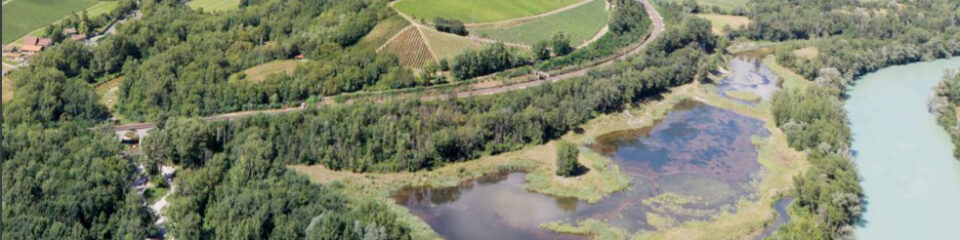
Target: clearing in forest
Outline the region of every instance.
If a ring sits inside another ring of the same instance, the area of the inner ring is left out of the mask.
[[[5,4],[2,8],[2,39],[4,46],[35,30],[65,17],[72,13],[77,12],[94,5],[98,1],[90,0],[18,0]]]
[[[354,48],[374,51],[387,42],[390,38],[406,28],[410,23],[405,19],[397,14],[381,21],[366,35],[357,42],[353,47]]]
[[[484,44],[481,42],[472,40],[466,37],[448,33],[440,32],[434,29],[427,27],[419,27],[421,32],[422,31],[428,45],[438,60],[444,58],[451,60],[458,54],[468,49],[478,49],[482,48]]]
[[[246,69],[241,73],[235,74],[230,77],[230,81],[248,81],[254,83],[264,82],[271,74],[292,74],[296,69],[299,64],[298,60],[287,59],[285,60],[277,60],[269,62]]]
[[[800,58],[807,59],[814,59],[818,57],[819,53],[818,48],[814,47],[805,47],[803,48],[797,49],[793,51],[796,56]]]
[[[401,65],[406,67],[417,68],[422,68],[423,66],[434,58],[426,42],[417,27],[410,26],[405,29],[393,37],[383,46],[377,50],[377,54],[395,54],[399,59]]]
[[[119,86],[123,82],[124,78],[122,76],[103,83],[99,85],[95,88],[95,92],[100,98],[100,103],[107,107],[108,109],[112,111],[114,106],[117,101],[118,97]]]
[[[606,8],[606,4],[605,0],[593,0],[590,2],[565,11],[532,20],[515,25],[509,25],[473,28],[469,29],[470,34],[502,41],[520,43],[531,45],[542,40],[549,40],[559,32],[564,32],[570,36],[571,45],[576,46],[594,37],[607,23],[610,15]]]
[[[740,16],[731,15],[711,14],[696,14],[700,17],[706,19],[710,21],[712,25],[712,32],[715,34],[724,34],[724,27],[728,26],[732,29],[738,29],[741,27],[746,27],[750,23],[750,19],[746,17]]]
[[[239,0],[192,0],[186,4],[193,9],[201,9],[206,12],[218,12],[234,10],[239,8],[240,2]]]
[[[457,19],[467,23],[472,23],[491,22],[536,15],[548,12],[573,4],[584,1],[583,0],[473,0],[401,0],[394,3],[394,8],[403,13],[415,19],[422,19],[428,22],[432,22],[434,18],[439,17],[449,19]]]
[[[15,90],[12,81],[7,77],[2,77],[2,102],[5,103],[9,101],[13,98],[14,92]]]
[[[697,3],[701,5],[701,7],[707,7],[712,8],[714,5],[725,11],[731,11],[739,9],[746,9],[746,3],[750,0],[696,0]],[[685,1],[683,0],[669,0],[681,4]]]

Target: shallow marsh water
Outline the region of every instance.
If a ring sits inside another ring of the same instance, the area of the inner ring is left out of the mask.
[[[762,56],[758,56],[746,54],[736,56],[729,60],[729,73],[716,83],[719,94],[725,96],[730,92],[742,91],[751,92],[759,96],[761,100],[768,100],[773,96],[771,95],[779,89],[779,77],[772,72],[769,68],[762,64]],[[737,101],[750,104],[756,103],[738,99]]]
[[[760,167],[757,158],[757,151],[752,144],[752,137],[768,135],[762,121],[692,101],[684,101],[663,119],[650,128],[611,133],[597,138],[594,144],[586,147],[611,158],[632,181],[629,189],[614,193],[594,205],[573,199],[548,196],[523,190],[525,173],[515,172],[503,172],[464,182],[459,186],[444,188],[423,187],[402,189],[395,194],[395,201],[428,223],[440,235],[449,239],[558,239],[583,237],[557,234],[540,228],[542,224],[554,221],[574,222],[588,218],[598,219],[631,232],[639,230],[657,230],[647,219],[653,217],[676,224],[691,220],[707,220],[718,213],[735,211],[736,201],[743,199],[755,200],[755,176]]]

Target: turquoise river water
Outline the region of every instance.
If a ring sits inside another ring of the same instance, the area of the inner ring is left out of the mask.
[[[960,164],[952,155],[952,145],[948,135],[936,122],[934,116],[927,111],[926,101],[932,92],[932,87],[942,78],[945,70],[960,68],[960,57],[952,59],[889,67],[862,77],[850,91],[845,107],[849,115],[849,122],[853,135],[852,150],[862,178],[862,184],[867,202],[862,224],[855,231],[857,239],[960,239]]]

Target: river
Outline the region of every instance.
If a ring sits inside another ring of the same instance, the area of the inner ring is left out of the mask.
[[[937,123],[933,115],[927,111],[926,100],[932,92],[932,87],[942,78],[945,70],[960,67],[960,58],[947,59],[885,68],[862,77],[848,93],[849,97],[845,104],[853,137],[852,148],[862,181],[862,185],[867,202],[862,224],[856,230],[857,239],[960,239],[960,227],[957,223],[960,216],[960,164],[952,155],[952,145],[948,135]]]

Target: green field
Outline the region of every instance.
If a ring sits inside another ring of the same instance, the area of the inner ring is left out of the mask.
[[[296,69],[299,64],[300,60],[285,59],[287,60],[277,60],[269,62],[256,66],[247,69],[242,72],[244,74],[236,74],[230,77],[231,81],[243,80],[255,83],[264,82],[271,74],[292,74]],[[242,75],[243,79],[239,79]]]
[[[366,35],[357,42],[353,47],[355,48],[374,51],[387,42],[391,37],[395,35],[406,27],[411,24],[404,18],[395,15],[381,21]]]
[[[43,27],[68,15],[71,13],[80,11],[96,4],[97,2],[93,0],[14,0],[14,1],[2,6],[2,40],[4,45],[12,42],[18,39],[24,35],[39,28]]]
[[[218,12],[234,10],[239,8],[240,0],[192,0],[186,4],[193,9],[201,9],[207,12]]]
[[[105,1],[86,9],[89,17],[94,17],[109,13],[115,9],[119,6],[119,2],[117,1]]]
[[[467,23],[491,22],[535,15],[548,12],[583,0],[402,0],[394,3],[394,8],[403,13],[416,19],[423,19],[431,23],[435,17],[440,17],[450,19],[458,19]]]
[[[609,12],[605,10],[605,0],[593,0],[593,1],[575,8],[518,25],[502,27],[489,27],[469,29],[472,35],[481,36],[503,41],[521,43],[531,45],[538,41],[549,39],[559,32],[565,32],[570,35],[571,45],[576,46],[592,38],[601,28],[607,24],[609,16]]]
[[[7,77],[2,77],[2,102],[6,103],[7,102],[12,99],[15,89],[12,80]]]

